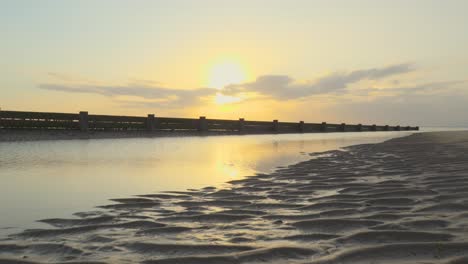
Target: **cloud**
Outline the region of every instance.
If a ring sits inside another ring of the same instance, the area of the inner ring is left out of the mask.
[[[400,85],[400,83],[389,82],[389,86],[385,88],[375,88],[353,89],[350,93],[343,96],[324,96],[329,99],[326,104],[322,104],[321,115],[328,115],[333,118],[338,122],[345,121],[351,123],[363,123],[415,125],[428,126],[434,125],[443,126],[466,126],[468,119],[465,114],[468,110],[468,91],[467,86],[468,80],[449,81],[429,82],[420,84],[408,85]],[[304,108],[308,105],[314,106],[316,103],[322,101],[311,97],[304,101],[300,108]],[[295,113],[303,118],[314,118],[314,111],[304,111]],[[398,85],[392,88],[391,84]]]
[[[181,107],[195,104],[200,101],[201,98],[208,96],[214,96],[218,90],[210,88],[184,89],[174,89],[156,86],[142,85],[111,86],[99,85],[75,85],[53,84],[40,84],[39,88],[46,90],[73,93],[78,93],[97,94],[110,97],[138,97],[140,100],[132,100],[126,99],[123,101],[133,105],[135,105],[139,103],[143,105],[150,105],[154,107]]]
[[[338,103],[329,106],[323,110],[329,112],[334,116],[338,116],[344,120],[348,120],[356,122],[362,122],[382,124],[386,123],[393,124],[431,126],[462,126],[466,127],[468,120],[466,113],[468,110],[468,97],[467,93],[462,91],[454,92],[450,90],[445,90],[441,87],[438,91],[437,95],[423,93],[401,94],[390,96],[381,96],[369,101],[358,101],[342,100]]]
[[[427,95],[447,92],[454,93],[457,91],[457,87],[461,84],[466,84],[468,81],[466,80],[457,80],[453,81],[446,81],[432,82],[414,85],[380,88],[367,88],[359,89],[352,91],[352,95],[365,96],[373,95],[377,94],[381,94],[393,96],[401,95],[413,95],[422,94]],[[397,81],[396,84],[400,84]]]
[[[409,98],[414,100],[423,94],[427,100],[430,96],[458,95],[467,96],[466,84],[468,80],[442,81],[417,84],[406,78],[401,79],[398,75],[415,71],[411,64],[400,64],[384,67],[335,73],[319,78],[314,81],[305,83],[299,83],[287,75],[264,75],[249,83],[228,85],[224,89],[220,90],[210,88],[178,89],[163,86],[156,82],[136,80],[132,83],[123,85],[115,85],[97,84],[90,81],[73,81],[74,78],[64,78],[60,75],[51,75],[58,83],[53,82],[40,84],[40,88],[45,90],[72,93],[94,94],[109,97],[122,107],[137,108],[181,109],[185,107],[202,106],[211,107],[214,102],[215,96],[220,93],[241,98],[243,99],[235,104],[245,107],[256,104],[260,101],[265,102],[266,107],[271,107],[272,103],[287,104],[284,100],[289,100],[290,106],[298,107],[299,102],[306,102],[310,104],[335,105],[348,105],[350,110],[359,108],[367,103],[374,101],[385,102],[389,104]]]
[[[223,94],[232,95],[245,92],[254,92],[263,96],[276,98],[281,100],[288,99],[296,99],[319,94],[325,94],[336,93],[341,94],[346,93],[350,84],[365,80],[377,80],[396,75],[412,72],[414,69],[411,64],[399,64],[386,67],[358,70],[347,73],[334,73],[318,79],[314,82],[298,83],[292,78],[286,75],[266,75],[258,77],[254,82],[228,85],[223,90]]]

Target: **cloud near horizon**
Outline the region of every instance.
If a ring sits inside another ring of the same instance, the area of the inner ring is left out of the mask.
[[[149,103],[163,107],[180,107],[192,105],[197,103],[204,97],[216,95],[217,90],[210,88],[184,89],[175,89],[156,86],[152,86],[148,84],[144,85],[107,86],[105,85],[93,85],[87,84],[83,85],[53,84],[40,84],[39,88],[46,90],[73,93],[78,93],[97,94],[110,97],[138,97],[138,100],[128,100],[130,99],[120,100],[125,104],[134,105],[134,106],[140,103],[144,105]]]
[[[163,87],[158,83],[142,82],[135,84],[120,85],[70,84],[45,83],[39,85],[39,89],[72,93],[96,94],[112,98],[123,107],[138,108],[176,108],[200,105],[204,102],[213,102],[216,95],[220,93],[230,96],[240,96],[245,93],[250,93],[242,102],[247,103],[251,100],[274,100],[280,102],[286,100],[299,100],[320,98],[324,96],[333,101],[348,100],[352,98],[362,98],[366,100],[374,100],[378,98],[391,96],[396,97],[409,95],[443,93],[468,81],[445,81],[406,85],[401,85],[399,81],[393,83],[394,85],[378,88],[366,86],[365,81],[384,81],[389,77],[394,77],[415,71],[414,65],[406,63],[379,68],[364,69],[347,72],[339,72],[330,74],[306,83],[299,83],[287,75],[269,75],[259,76],[255,81],[242,84],[236,84],[228,85],[221,90],[210,88],[178,89]],[[356,82],[365,87],[355,87]],[[61,77],[58,81],[64,81]]]
[[[298,99],[315,95],[335,93],[333,94],[341,94],[346,93],[350,84],[356,83],[365,80],[377,80],[414,71],[413,65],[407,63],[388,66],[387,67],[358,70],[347,73],[335,73],[319,78],[313,82],[301,83],[295,82],[294,79],[286,75],[267,75],[259,76],[255,81],[242,84],[233,84],[226,86],[223,90],[223,94],[230,95],[234,95],[245,92],[253,92],[262,96],[271,97],[282,100]]]

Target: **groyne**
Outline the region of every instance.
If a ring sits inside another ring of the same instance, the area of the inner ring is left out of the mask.
[[[113,132],[122,131],[139,131],[147,133],[167,132],[198,133],[209,132],[251,134],[274,133],[316,133],[339,132],[384,131],[404,131],[419,130],[418,126],[380,125],[346,124],[344,123],[336,124],[324,122],[318,123],[307,123],[303,121],[295,122],[281,122],[277,120],[267,121],[253,121],[242,118],[236,120],[214,119],[209,119],[204,116],[197,118],[186,118],[162,117],[151,114],[144,116],[130,116],[100,115],[90,114],[84,110],[78,113],[25,112],[27,111],[0,111],[0,129],[5,130],[35,130],[74,131],[88,132],[99,131],[109,131]]]

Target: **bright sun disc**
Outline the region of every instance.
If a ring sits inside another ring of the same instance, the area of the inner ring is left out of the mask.
[[[232,84],[237,84],[242,82],[246,80],[246,75],[244,69],[237,63],[229,61],[225,61],[227,62],[218,63],[213,66],[209,74],[208,85],[212,88],[221,89],[227,85]]]

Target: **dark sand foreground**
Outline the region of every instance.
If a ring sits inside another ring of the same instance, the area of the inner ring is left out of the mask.
[[[230,183],[227,189],[206,188],[197,190],[140,195],[126,199],[115,199],[113,204],[103,206],[94,211],[77,213],[75,219],[46,219],[41,221],[54,226],[49,229],[27,230],[0,242],[0,263],[40,263],[44,262],[89,263],[174,263],[193,264],[218,263],[222,264],[255,263],[387,263],[468,263],[468,132],[444,132],[440,133],[422,133],[391,140],[384,143],[353,146],[343,150],[314,154],[311,160],[280,169],[270,175],[259,175]]]

